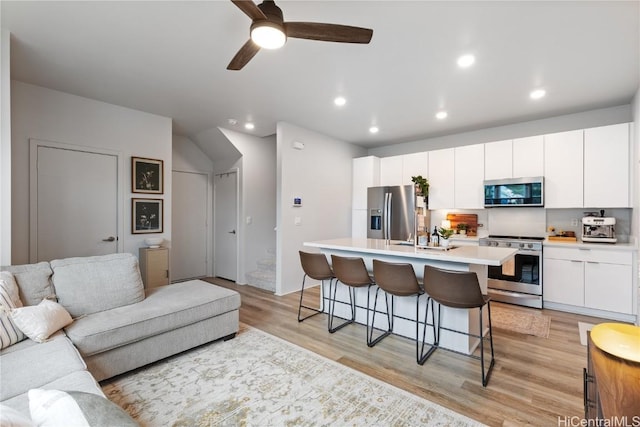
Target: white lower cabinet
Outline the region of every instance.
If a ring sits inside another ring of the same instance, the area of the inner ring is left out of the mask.
[[[629,314],[633,313],[632,295],[633,291],[631,282],[632,274],[632,269],[631,265],[624,265],[603,263],[585,262],[584,265],[584,303],[585,307]]]
[[[368,218],[367,209],[352,209],[352,238],[367,238]]]
[[[634,314],[633,252],[627,251],[619,251],[607,249],[545,247],[543,265],[543,302],[554,309],[556,304],[600,311],[608,313],[600,313],[604,317],[610,317],[609,313],[617,313],[623,317]],[[574,310],[585,314],[598,315],[599,313],[592,311]]]
[[[545,257],[543,264],[544,271],[543,280],[543,301],[578,306],[584,306],[584,273],[583,262],[561,259],[553,259]]]

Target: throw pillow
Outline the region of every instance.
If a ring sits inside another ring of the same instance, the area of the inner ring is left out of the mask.
[[[138,425],[125,411],[104,397],[94,394],[76,391],[69,391],[32,389],[28,391],[30,413],[33,422],[40,426],[73,426],[77,427],[84,426],[90,426],[94,427],[105,426],[134,427]]]
[[[10,312],[18,307],[22,307],[22,303],[19,297],[19,289],[12,274],[3,270],[0,274],[0,344],[2,349],[14,344],[26,338],[19,328],[14,323],[10,317]]]
[[[13,408],[3,404],[0,404],[0,425],[3,427],[35,427],[36,425],[28,418],[24,415]]]
[[[36,306],[32,306],[13,309],[10,316],[15,325],[26,335],[31,339],[40,343],[45,342],[51,335],[69,324],[73,321],[69,313],[59,303],[44,299]]]

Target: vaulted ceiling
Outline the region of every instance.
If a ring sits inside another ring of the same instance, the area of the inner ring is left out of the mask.
[[[638,88],[640,77],[640,10],[638,1],[496,1],[278,1],[286,20],[336,23],[373,28],[373,38],[369,45],[335,43],[290,39],[280,51],[260,51],[242,71],[229,71],[225,68],[238,49],[248,40],[250,19],[229,1],[49,1],[1,1],[2,28],[12,32],[12,79],[173,118],[175,133],[195,137],[220,126],[261,136],[274,134],[277,121],[286,121],[346,141],[371,147],[629,103]],[[465,70],[456,65],[458,56],[471,53],[476,63]],[[531,90],[544,87],[546,96],[536,101],[528,97]],[[336,96],[346,97],[346,104],[340,108],[333,103]],[[449,112],[445,120],[434,118],[440,109]],[[250,132],[242,128],[247,121],[256,125]],[[370,126],[378,126],[378,134],[369,133]]]

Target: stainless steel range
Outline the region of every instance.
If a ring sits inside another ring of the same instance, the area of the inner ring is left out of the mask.
[[[479,246],[505,247],[519,250],[514,257],[506,262],[501,266],[488,266],[488,292],[492,300],[520,305],[537,308],[542,308],[542,245],[543,237],[501,236],[495,234],[479,240]]]

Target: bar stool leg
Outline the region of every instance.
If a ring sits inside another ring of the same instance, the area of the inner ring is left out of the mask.
[[[435,316],[435,307],[433,298],[428,295],[425,316],[425,325],[423,331],[423,339],[421,351],[421,354],[418,360],[418,364],[423,365],[426,361],[435,351],[439,347],[440,321],[441,315],[439,303],[438,306],[438,322],[436,327]],[[431,312],[431,323],[434,341],[426,353],[424,351],[426,340],[426,329],[429,324],[428,319],[429,312]]]
[[[480,355],[482,374],[482,381],[483,387],[486,387],[493,368],[495,363],[494,356],[491,322],[490,311],[490,302],[491,301],[487,302],[487,307],[489,327],[489,338],[490,342],[491,358],[489,366],[487,371],[485,375],[484,362],[484,339],[482,325],[482,317],[483,311],[481,306],[480,308],[480,317],[479,321],[480,327],[480,349],[481,353]]]
[[[351,292],[353,291],[352,287],[348,287],[348,291],[350,300],[351,318],[346,320],[346,321],[335,327],[333,327],[333,323],[335,308],[336,297],[338,284],[338,280],[336,279],[334,286],[333,296],[330,302],[329,314],[328,323],[328,330],[331,334],[342,328],[355,321],[355,292]]]
[[[387,315],[388,327],[386,331],[379,336],[374,340],[373,335],[377,308],[378,294],[381,289],[377,287],[375,294],[374,304],[371,324],[370,326],[368,320],[369,316],[368,312],[369,302],[369,291],[368,289],[367,312],[367,345],[370,347],[376,346],[375,345],[387,336],[390,335],[393,329],[393,295],[391,298],[392,303],[390,307],[387,293],[385,291],[385,299]]]
[[[321,297],[320,308],[316,308],[303,305],[303,297],[305,288],[305,284],[307,276],[306,273],[303,277],[302,290],[301,290],[299,306],[298,315],[298,322],[301,322],[307,319],[316,315],[324,312],[324,298],[325,300],[324,291],[324,280],[321,281],[321,289],[322,287]],[[301,312],[302,308],[304,308],[313,311],[314,313],[309,315],[305,317],[301,317]],[[331,283],[332,279],[330,279],[329,289],[331,289]]]

